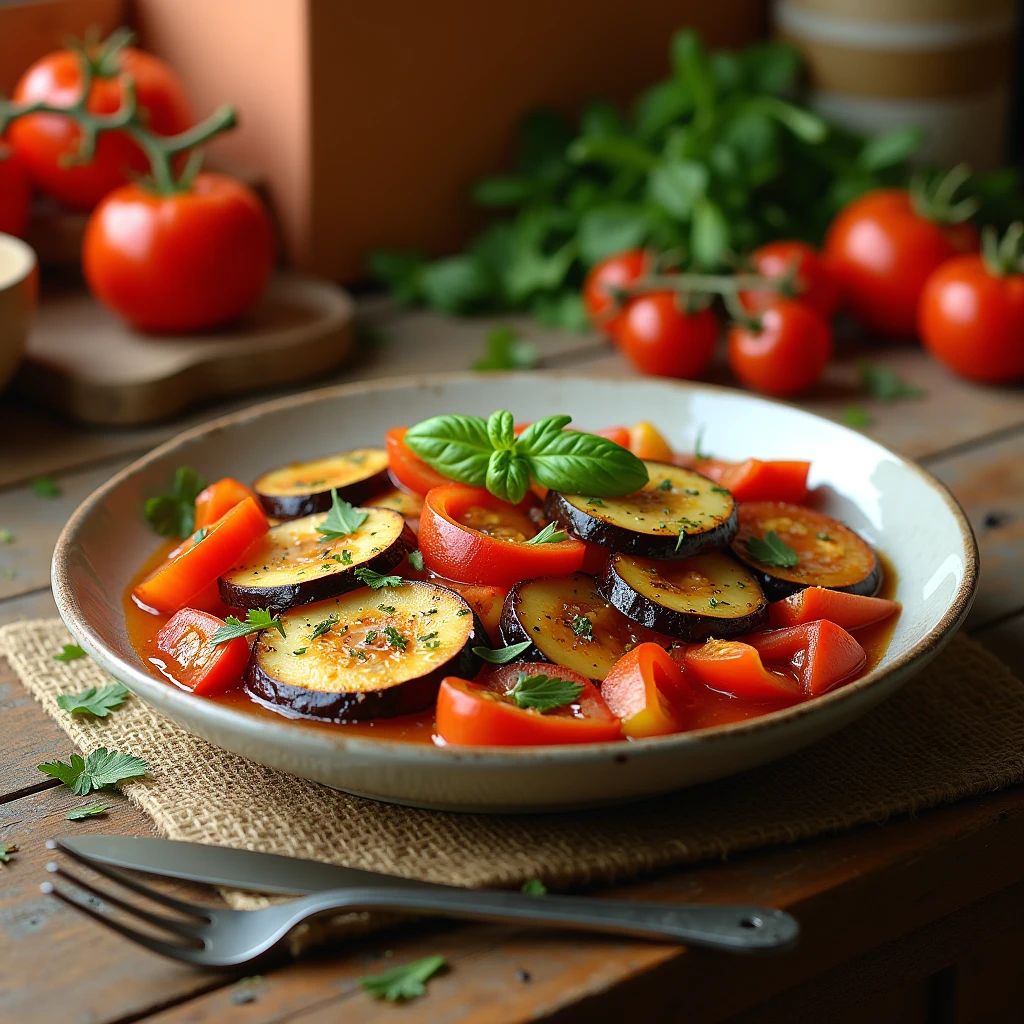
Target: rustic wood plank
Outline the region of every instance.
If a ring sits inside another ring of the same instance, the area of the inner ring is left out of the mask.
[[[57,611],[50,587],[45,587],[16,597],[0,600],[0,627],[11,622],[40,618],[49,618],[57,615]]]
[[[982,629],[971,635],[1004,661],[1018,678],[1024,680],[1024,612]],[[1024,560],[1024,556],[1018,555],[1018,566]]]

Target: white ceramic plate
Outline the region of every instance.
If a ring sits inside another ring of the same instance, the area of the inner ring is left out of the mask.
[[[978,574],[976,543],[962,511],[946,489],[925,471],[860,434],[798,409],[733,390],[648,379],[621,382],[536,373],[406,379],[346,385],[261,405],[184,433],[131,465],[90,496],[69,520],[54,551],[53,582],[58,608],[71,633],[102,666],[147,702],[192,732],[254,761],[372,798],[434,808],[486,811],[528,811],[596,805],[644,797],[739,772],[798,750],[851,722],[885,699],[936,655],[966,617]],[[824,697],[747,722],[639,742],[535,749],[457,749],[379,740],[273,722],[183,692],[149,674],[128,641],[120,599],[130,579],[158,543],[140,516],[144,497],[163,491],[178,465],[189,464],[210,480],[229,475],[248,481],[273,466],[363,445],[381,445],[385,429],[445,411],[487,415],[497,408],[511,409],[518,421],[566,411],[584,429],[648,419],[659,425],[675,448],[690,451],[702,429],[704,448],[718,457],[808,458],[820,508],[843,520],[888,555],[898,575],[897,597],[904,605],[887,654],[869,675]]]

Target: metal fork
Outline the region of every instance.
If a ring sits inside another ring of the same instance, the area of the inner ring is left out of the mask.
[[[162,932],[152,935],[130,926],[48,881],[40,888],[125,937],[159,954],[204,967],[228,968],[285,955],[288,935],[300,924],[316,916],[345,911],[381,911],[559,927],[664,940],[732,952],[755,952],[784,949],[796,943],[799,930],[796,920],[781,910],[739,905],[687,904],[670,905],[554,895],[539,896],[507,891],[470,890],[440,885],[409,889],[382,887],[352,887],[319,893],[257,911],[235,911],[190,904],[160,892],[119,871],[81,856],[52,839],[46,846],[62,852],[122,886],[177,913],[176,917],[157,913],[98,888],[54,862],[47,865],[48,872],[65,879],[98,900]]]

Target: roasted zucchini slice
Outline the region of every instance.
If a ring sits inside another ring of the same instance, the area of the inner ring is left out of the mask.
[[[882,566],[869,545],[853,531],[840,522],[812,509],[782,502],[751,502],[739,504],[739,530],[732,544],[732,551],[753,573],[769,601],[780,600],[808,586],[817,586],[867,596],[875,595],[882,584]],[[785,553],[773,558],[763,546],[769,532],[795,553],[796,562],[792,565],[776,564],[787,560]],[[759,554],[769,560],[759,560]]]
[[[729,492],[694,471],[664,463],[646,462],[650,480],[640,491],[618,498],[563,494],[551,490],[545,500],[545,513],[551,519],[580,538],[620,552],[661,559],[684,558],[727,547],[737,530],[735,502]]]
[[[328,539],[316,529],[327,518],[324,513],[287,521],[273,528],[246,553],[244,561],[219,579],[219,589],[222,600],[232,607],[284,609],[324,599],[364,585],[354,572],[361,567],[383,574],[397,566],[416,545],[416,540],[400,513],[385,508],[363,508],[368,517],[354,533],[337,539]]]
[[[593,577],[580,573],[567,576],[529,580],[518,584],[509,592],[503,607],[500,626],[503,641],[507,646],[531,640],[532,646],[523,653],[521,660],[551,662],[573,670],[591,679],[602,680],[618,659],[639,643],[650,641],[669,647],[672,640],[632,621],[611,605],[599,592]]]
[[[246,673],[245,689],[257,701],[293,716],[342,721],[359,721],[408,714],[428,707],[435,701],[441,681],[447,674],[471,679],[481,664],[472,646],[488,644],[485,632],[467,604],[456,592],[432,583],[408,581],[401,586],[376,590],[364,587],[338,597],[292,610],[281,615],[284,637],[275,628],[261,632],[254,646]]]
[[[361,448],[309,462],[295,463],[267,472],[254,481],[253,488],[267,514],[282,519],[296,518],[331,509],[331,490],[337,490],[339,497],[353,504],[359,504],[389,487],[388,460],[384,448]]]
[[[725,640],[759,628],[767,621],[768,604],[756,580],[746,569],[726,554],[716,552],[681,560],[654,560],[616,553],[611,556],[599,583],[599,589],[610,603],[633,621],[673,637],[689,642],[701,642],[711,637]]]

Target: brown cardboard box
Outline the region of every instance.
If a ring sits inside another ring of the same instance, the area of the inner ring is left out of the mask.
[[[345,281],[365,276],[364,254],[377,245],[415,246],[434,253],[454,250],[481,221],[465,197],[474,178],[508,165],[516,122],[531,107],[551,104],[572,113],[594,95],[623,103],[667,71],[669,38],[675,29],[690,24],[715,45],[741,45],[761,33],[763,18],[762,0],[630,0],[518,0],[501,3],[485,0],[136,0],[132,8],[143,42],[180,71],[201,117],[226,100],[240,107],[241,128],[212,147],[211,155],[222,162],[258,168],[267,178],[292,261],[303,268]]]

